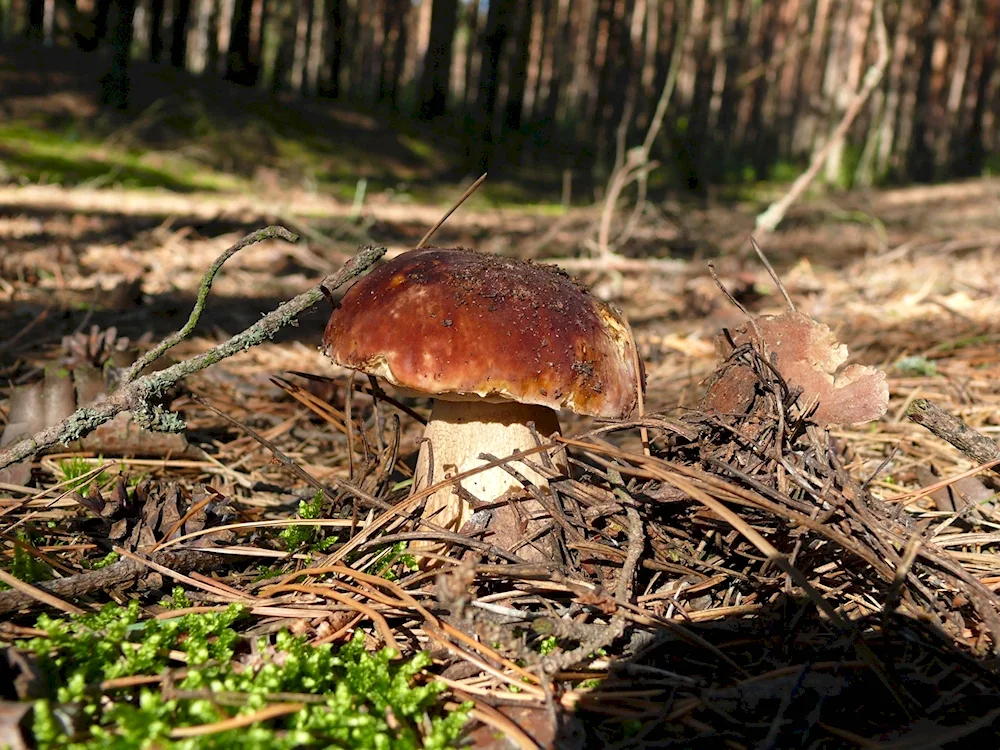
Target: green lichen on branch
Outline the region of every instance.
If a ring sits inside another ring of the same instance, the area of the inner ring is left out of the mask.
[[[109,420],[101,410],[94,408],[84,407],[79,409],[67,418],[63,423],[63,428],[60,432],[59,443],[68,444],[85,436]]]
[[[180,433],[186,429],[187,424],[181,416],[157,404],[150,404],[142,402],[131,412],[137,425],[145,429],[168,433]]]

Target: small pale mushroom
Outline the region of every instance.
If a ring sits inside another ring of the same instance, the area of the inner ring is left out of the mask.
[[[641,377],[633,338],[625,318],[554,267],[462,249],[424,248],[403,253],[361,279],[346,294],[330,318],[324,337],[326,352],[336,364],[382,378],[403,394],[433,397],[434,405],[419,451],[412,492],[485,464],[480,453],[502,458],[537,445],[531,426],[543,440],[561,431],[556,410],[563,409],[586,415],[622,419],[631,415],[636,405]],[[447,529],[459,531],[472,515],[472,508],[449,485],[428,496],[422,515]],[[521,483],[501,468],[492,468],[461,481],[461,487],[482,503],[493,503],[512,490],[522,490]],[[520,461],[510,464],[537,487],[547,487],[546,479]],[[557,468],[568,476],[568,467],[561,451],[551,454]]]

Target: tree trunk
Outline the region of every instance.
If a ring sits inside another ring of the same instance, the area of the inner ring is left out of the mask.
[[[294,59],[294,52],[296,32],[297,10],[296,5],[290,2],[285,2],[276,9],[277,16],[276,23],[272,26],[277,29],[276,51],[270,83],[270,90],[274,92],[287,88]]]
[[[407,39],[407,12],[411,0],[386,0],[383,25],[385,30],[380,73],[380,100],[388,101],[393,111],[398,111],[400,85],[406,58]]]
[[[43,35],[45,8],[45,0],[27,0],[26,7],[26,17],[25,36],[31,39],[41,40]]]
[[[445,114],[450,83],[453,41],[456,32],[458,0],[423,0],[433,3],[430,22],[429,40],[419,87],[419,106],[417,114],[420,120],[431,121]]]
[[[76,32],[76,39],[79,49],[89,52],[95,50],[107,35],[109,17],[111,12],[112,0],[96,0],[89,36],[84,32]]]
[[[535,112],[539,97],[542,75],[542,70],[547,46],[550,42],[547,31],[549,25],[547,17],[551,10],[551,0],[538,0],[533,5],[530,23],[530,38],[527,51],[524,51],[527,68],[523,102],[522,120],[526,118],[530,121],[535,120]]]
[[[149,35],[149,60],[153,63],[160,63],[162,59],[164,47],[162,33],[162,29],[165,7],[165,0],[151,0],[150,4]]]
[[[186,68],[187,46],[187,35],[190,18],[192,0],[176,0],[174,16],[172,27],[170,55],[170,64],[175,68]]]
[[[289,71],[289,85],[292,90],[298,93],[305,93],[304,88],[306,80],[306,72],[312,12],[312,0],[297,0],[295,16],[293,23],[294,37],[291,67]]]
[[[251,18],[254,0],[236,0],[233,15],[227,60],[225,79],[243,86],[252,86],[256,83],[259,70],[259,60],[252,60],[250,49]]]
[[[925,12],[922,37],[923,51],[916,88],[916,108],[914,112],[912,136],[907,157],[907,178],[920,182],[928,182],[934,178],[934,158],[931,137],[933,125],[934,107],[931,97],[934,68],[934,42],[940,26],[939,9],[942,0],[930,0],[929,6]]]
[[[511,19],[517,15],[517,0],[490,0],[484,37],[483,52],[479,80],[479,92],[476,105],[477,125],[469,151],[474,167],[481,171],[487,170],[493,149],[493,127],[500,81],[500,60],[505,42],[510,32]]]
[[[894,148],[898,121],[906,75],[906,65],[911,39],[910,32],[914,11],[911,5],[903,4],[898,8],[892,45],[891,60],[888,70],[888,85],[883,113],[879,128],[878,142],[872,179],[876,180],[889,175],[893,165]]]
[[[551,51],[549,57],[550,68],[546,80],[547,87],[542,118],[553,125],[558,118],[560,101],[564,98],[564,89],[572,74],[570,47],[572,17],[569,0],[558,0],[557,4],[558,10],[556,18]]]
[[[527,79],[527,72],[530,49],[531,30],[533,17],[532,0],[523,0],[518,5],[518,15],[515,20],[517,24],[512,46],[509,51],[509,62],[507,78],[507,92],[502,123],[503,138],[515,134],[520,130]]]
[[[204,55],[204,65],[201,72],[204,74],[213,75],[219,70],[219,52],[218,33],[220,13],[220,0],[204,0],[207,6],[204,21],[204,39],[203,43]]]
[[[128,108],[130,92],[129,61],[133,34],[133,19],[136,0],[116,0],[116,17],[112,35],[112,58],[110,68],[101,80],[100,100],[102,104],[124,110]]]
[[[955,170],[958,176],[978,176],[982,174],[987,155],[984,137],[989,109],[990,86],[997,67],[998,41],[1000,34],[1000,0],[985,0],[981,11],[984,23],[982,48],[979,54],[978,76],[974,103],[967,133],[961,138],[957,137],[953,147]],[[994,91],[994,97],[999,92]]]
[[[463,112],[467,117],[474,108],[477,96],[479,76],[479,65],[482,57],[476,53],[481,49],[481,40],[482,30],[478,2],[470,2],[466,9],[466,22],[468,36],[465,51],[465,62],[464,83],[462,101]]]
[[[337,98],[340,92],[339,87],[339,82],[343,44],[344,19],[342,13],[342,0],[326,0],[327,17],[326,48],[327,63],[325,75],[319,89],[319,95],[326,98]]]
[[[809,43],[809,47],[802,67],[800,103],[798,107],[799,117],[796,123],[792,146],[794,152],[809,156],[822,123],[821,114],[820,90],[823,78],[821,53],[825,46],[831,12],[831,0],[817,0]]]

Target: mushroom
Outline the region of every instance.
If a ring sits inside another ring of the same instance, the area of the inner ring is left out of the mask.
[[[485,452],[500,458],[537,446],[536,434],[544,439],[560,432],[557,409],[606,418],[627,418],[636,406],[641,379],[633,336],[623,316],[554,267],[467,250],[429,247],[405,252],[371,272],[349,290],[331,316],[324,335],[325,351],[336,364],[382,378],[405,395],[431,396],[435,401],[418,455],[412,493],[486,463],[478,457]],[[449,485],[427,497],[422,516],[453,531],[462,528],[474,511]],[[523,490],[517,479],[501,468],[492,468],[461,481],[461,487],[479,502],[494,503],[511,490]],[[513,468],[538,487],[547,487],[546,478],[520,461]],[[569,475],[563,450],[552,456],[555,466]]]

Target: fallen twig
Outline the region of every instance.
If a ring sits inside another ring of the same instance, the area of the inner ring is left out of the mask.
[[[149,571],[148,566],[130,559],[122,559],[104,568],[58,579],[32,584],[33,588],[49,596],[67,599],[73,599],[95,592],[135,581]],[[154,553],[149,560],[168,566],[176,572],[189,572],[193,570],[213,570],[219,567],[219,557],[207,551],[181,550],[173,550]],[[13,589],[0,592],[0,614],[5,614],[32,605],[42,603],[53,605],[48,599],[41,599],[34,593]]]
[[[967,425],[960,419],[950,414],[926,399],[915,399],[906,411],[907,417],[917,424],[922,426],[935,435],[949,443],[978,464],[984,464],[996,461],[1000,456],[1000,446],[993,440]]]
[[[159,402],[170,388],[184,378],[263,342],[323,298],[323,289],[335,289],[359,276],[384,255],[386,249],[367,246],[362,248],[335,273],[328,276],[309,290],[284,303],[239,334],[204,353],[157,372],[143,376],[122,385],[103,402],[79,409],[61,422],[16,443],[0,452],[0,469],[57,444],[68,444],[83,437],[121,412],[130,411],[137,424],[145,428],[174,433],[185,428],[184,422],[179,416],[164,409]],[[290,239],[295,237],[280,227],[269,227],[246,237],[233,247],[239,249],[264,239],[275,237]],[[202,290],[209,286],[221,263],[236,251],[231,248],[219,258],[203,279]],[[164,351],[194,328],[190,319],[181,332],[169,338],[154,351]],[[197,303],[192,316],[195,324],[200,311]]]

